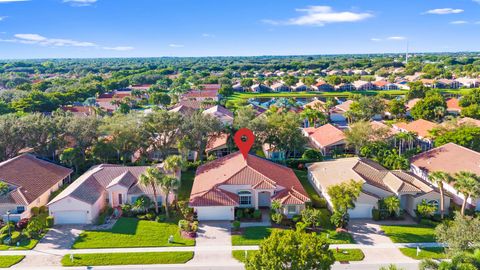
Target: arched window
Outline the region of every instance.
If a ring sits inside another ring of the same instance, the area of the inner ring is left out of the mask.
[[[427,203],[434,206],[435,206],[437,211],[438,211],[439,207],[439,202],[436,200],[431,200]]]
[[[250,191],[238,191],[239,199],[240,206],[250,206],[252,203],[252,195]]]

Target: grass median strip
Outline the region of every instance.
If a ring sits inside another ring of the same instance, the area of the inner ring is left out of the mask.
[[[445,251],[443,247],[429,247],[425,248],[420,248],[420,251],[417,257],[417,248],[400,248],[400,250],[404,255],[416,260],[429,259],[445,259],[446,257]]]
[[[418,243],[435,242],[435,230],[433,227],[429,227],[418,225],[405,225],[387,226],[385,225],[380,227],[390,239],[395,243]]]
[[[140,220],[133,218],[120,218],[111,230],[101,231],[85,231],[79,236],[73,246],[74,249],[99,248],[112,248],[135,247],[149,247],[172,246],[192,246],[195,244],[195,240],[182,238],[179,232],[178,225],[173,222],[160,222]],[[174,243],[168,243],[168,239],[170,235],[174,236]]]
[[[24,256],[0,256],[0,268],[8,268],[18,263],[26,257]]]
[[[184,264],[193,258],[194,252],[136,252],[134,253],[106,253],[84,254],[74,254],[72,262],[70,255],[66,255],[62,258],[61,262],[63,266],[91,266],[114,265],[128,265],[151,264]]]
[[[364,253],[359,249],[341,249],[337,251],[332,249],[333,254],[336,261],[343,261],[341,262],[350,261],[362,261],[364,258]],[[232,253],[233,258],[234,258],[240,262],[245,263],[246,259],[257,251],[257,250],[236,250],[232,251]]]

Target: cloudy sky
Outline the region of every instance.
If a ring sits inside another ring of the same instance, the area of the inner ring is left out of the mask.
[[[411,51],[424,52],[457,51],[480,51],[480,0],[323,0],[117,0],[0,0],[0,58],[102,57],[257,55],[277,55],[404,52],[408,43]]]

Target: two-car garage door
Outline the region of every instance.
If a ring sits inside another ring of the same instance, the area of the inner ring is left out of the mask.
[[[55,224],[83,224],[87,223],[87,211],[58,211],[54,213],[54,218]]]
[[[354,219],[357,218],[372,218],[372,213],[373,205],[369,204],[366,204],[356,203],[354,209],[350,209],[348,212],[350,216],[350,218]]]
[[[234,207],[230,206],[210,206],[208,207],[195,207],[195,210],[197,214],[198,220],[202,221],[215,220],[233,220],[234,218]]]

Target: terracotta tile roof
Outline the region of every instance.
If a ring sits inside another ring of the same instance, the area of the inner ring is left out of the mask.
[[[233,113],[226,108],[222,106],[218,105],[216,105],[206,110],[205,109],[203,113],[208,114],[210,114],[217,117],[221,116],[225,116],[233,119]]]
[[[222,133],[217,136],[210,136],[207,142],[206,148],[205,152],[209,153],[208,152],[224,148],[228,147],[227,146],[229,135],[230,134]]]
[[[309,107],[314,108],[322,108],[321,106],[326,103],[320,100],[318,100],[316,99],[304,105],[303,108]]]
[[[182,98],[214,98],[218,97],[218,91],[216,90],[192,90],[188,92],[184,94],[183,94]]]
[[[201,90],[206,91],[211,91],[209,90],[218,91],[221,87],[221,85],[219,84],[202,84],[200,85],[204,88]]]
[[[402,123],[404,122],[394,124],[394,126],[402,130],[415,133],[419,136],[423,138],[426,138],[430,136],[430,135],[429,131],[439,126],[437,124],[423,119],[419,119],[409,123]]]
[[[420,98],[416,98],[409,100],[406,104],[406,106],[407,110],[411,110],[415,105],[415,104],[421,100]]]
[[[66,112],[71,112],[75,115],[84,116],[88,116],[93,114],[93,108],[89,106],[63,106],[59,108]]]
[[[11,194],[13,200],[17,202],[25,202],[29,204],[56,185],[71,174],[73,170],[40,159],[30,154],[23,154],[0,163],[0,180],[1,180],[18,188],[16,192]]]
[[[392,136],[398,133],[399,133],[399,131],[384,123],[379,121],[370,121],[372,128],[376,130],[381,129],[389,130],[388,131],[387,136],[391,137]]]
[[[343,141],[346,138],[344,132],[336,127],[330,124],[326,124],[317,128],[313,131],[311,128],[306,130],[306,131],[309,135],[310,139],[312,140],[322,147],[327,147],[331,145],[336,144]]]
[[[447,109],[447,110],[452,111],[456,111],[460,112],[461,110],[461,108],[459,104],[459,100],[456,98],[451,98],[446,101]]]
[[[259,187],[275,186],[279,188],[281,187],[292,192],[301,194],[306,201],[308,201],[308,196],[300,182],[293,171],[289,168],[280,165],[259,157],[249,154],[246,161],[240,152],[236,152],[203,165],[198,168],[196,174],[190,197],[190,206],[220,206],[230,202],[233,196],[226,195],[225,191],[221,189],[221,185],[249,185]],[[210,194],[214,194],[215,200],[209,199],[205,201],[204,196],[214,196]]]
[[[452,174],[462,171],[468,171],[480,175],[480,153],[453,143],[449,143],[444,145],[419,154],[411,158],[411,163],[415,166],[427,172],[442,171]]]
[[[378,87],[382,87],[389,84],[389,82],[384,80],[380,80],[382,81],[376,81],[372,83]]]
[[[458,118],[457,122],[461,125],[469,124],[470,125],[474,125],[480,127],[480,120],[468,117],[464,117],[462,118]]]

